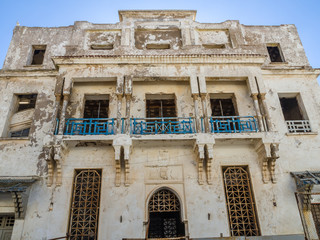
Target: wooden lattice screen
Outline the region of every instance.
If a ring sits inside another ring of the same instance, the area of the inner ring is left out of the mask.
[[[228,167],[223,170],[225,189],[227,206],[228,210],[230,227],[232,237],[233,236],[256,236],[260,235],[256,214],[254,200],[250,185],[250,179],[245,167]]]
[[[78,170],[74,179],[73,192],[70,214],[70,225],[69,229],[70,240],[96,240],[98,231],[99,206],[100,202],[101,175],[101,170],[80,170],[79,172]]]
[[[173,212],[180,211],[180,204],[179,200],[174,193],[166,189],[162,189],[155,193],[154,193],[149,202],[149,212]]]

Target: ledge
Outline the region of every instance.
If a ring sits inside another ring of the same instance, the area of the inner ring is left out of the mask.
[[[31,139],[28,137],[2,137],[1,136],[0,141],[26,141]]]
[[[287,136],[296,136],[311,135],[318,135],[318,132],[303,132],[301,133],[286,133]]]

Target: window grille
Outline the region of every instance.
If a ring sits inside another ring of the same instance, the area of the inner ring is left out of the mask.
[[[149,216],[148,235],[148,239],[169,239],[185,239],[185,233],[184,224],[181,220],[181,212],[180,201],[174,193],[169,190],[165,189],[160,189],[159,191],[155,192],[149,201],[148,207],[149,209]]]
[[[256,236],[260,235],[260,232],[258,226],[255,208],[255,204],[250,185],[250,181],[248,173],[245,167],[226,167],[223,172],[227,205],[229,217],[229,221],[231,233],[232,236]]]
[[[180,204],[179,200],[174,193],[166,189],[162,189],[155,193],[151,198],[149,202],[149,212],[167,212],[180,211]]]
[[[317,232],[317,233],[320,239],[320,203],[313,203],[315,204],[311,204],[311,209],[314,222]]]
[[[69,229],[70,240],[97,240],[98,226],[99,211],[100,199],[101,177],[101,170],[81,170],[77,172],[74,181],[73,190],[72,201],[70,213],[70,224]]]
[[[6,215],[0,215],[0,229],[11,229],[13,228],[15,219],[14,216]]]

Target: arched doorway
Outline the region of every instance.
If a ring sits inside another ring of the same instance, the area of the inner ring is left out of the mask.
[[[179,200],[177,196],[173,192],[168,189],[160,189],[151,196],[148,204],[149,218],[148,239],[170,238],[174,238],[181,237],[185,236],[185,229],[184,224],[181,220],[181,205]]]

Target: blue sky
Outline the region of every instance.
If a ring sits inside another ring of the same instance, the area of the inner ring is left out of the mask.
[[[320,0],[254,0],[162,0],[158,1],[134,0],[85,0],[57,0],[53,1],[39,0],[0,0],[0,66],[2,67],[5,57],[12,35],[12,31],[18,20],[21,26],[29,26],[52,27],[73,25],[74,21],[87,21],[95,23],[114,23],[119,21],[118,16],[118,10],[137,9],[186,9],[197,10],[197,16],[196,20],[199,22],[222,22],[226,20],[239,20],[241,24],[250,25],[268,25],[295,24],[297,28],[311,66],[315,68],[320,68]]]

